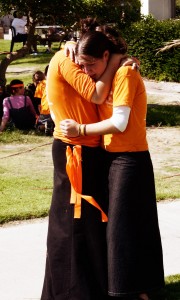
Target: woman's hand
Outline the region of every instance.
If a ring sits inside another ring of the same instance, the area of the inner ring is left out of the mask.
[[[140,61],[135,57],[127,57],[121,60],[121,66],[132,66],[132,69],[139,70],[140,66]]]
[[[75,121],[71,119],[66,119],[60,122],[60,128],[62,132],[65,136],[71,137],[75,137],[79,136],[79,130],[80,124]]]
[[[64,52],[66,56],[69,56],[72,61],[76,63],[77,63],[76,57],[75,54],[76,42],[71,41],[67,41],[65,44],[64,48]]]

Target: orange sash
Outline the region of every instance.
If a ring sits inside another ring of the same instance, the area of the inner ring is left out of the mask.
[[[71,185],[71,194],[70,203],[75,205],[74,206],[74,218],[81,218],[81,204],[82,198],[101,211],[101,214],[102,222],[107,222],[108,218],[99,205],[92,196],[82,195],[82,175],[81,154],[81,146],[77,145],[73,147],[73,151],[72,151],[70,146],[67,146],[66,151],[66,159],[67,157],[66,169]]]

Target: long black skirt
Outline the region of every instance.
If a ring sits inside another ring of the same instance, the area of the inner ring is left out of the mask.
[[[164,285],[164,278],[162,248],[158,222],[158,220],[153,169],[151,159],[148,151],[143,152],[127,153],[107,153],[111,161],[111,165],[109,175],[109,204],[107,234],[108,258],[108,279],[109,283],[108,290],[109,295],[113,297],[119,297],[143,293],[147,293],[161,289]]]
[[[67,145],[59,140],[54,140],[52,149],[54,168],[54,186],[51,205],[49,215],[49,220],[47,244],[47,254],[45,276],[41,300],[94,300],[107,299],[108,295],[107,273],[107,260],[106,229],[107,223],[101,222],[101,214],[99,210],[82,199],[82,213],[80,219],[74,219],[74,205],[70,203],[70,193],[71,189],[69,179],[66,172],[66,156],[65,154]],[[105,212],[107,212],[107,195],[101,193],[105,191],[101,186],[100,165],[102,149],[98,147],[92,148],[82,146],[82,153],[83,194],[93,196]]]

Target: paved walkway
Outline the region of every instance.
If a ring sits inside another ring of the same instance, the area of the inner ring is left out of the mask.
[[[46,249],[47,221],[47,217],[46,219],[36,220],[33,222],[25,222],[15,225],[9,225],[4,227],[0,227],[0,300],[36,300],[40,299],[41,292],[43,281],[45,261]],[[176,274],[180,274],[180,200],[172,201],[158,203],[159,222],[162,239],[164,259],[165,276]]]

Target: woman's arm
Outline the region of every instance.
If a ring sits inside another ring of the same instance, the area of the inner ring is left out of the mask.
[[[92,102],[96,104],[101,104],[105,101],[109,94],[111,88],[111,84],[115,74],[120,65],[125,66],[132,66],[132,70],[133,69],[139,70],[139,61],[135,58],[133,57],[131,58],[126,55],[118,54],[113,54],[111,56],[106,69],[102,76],[101,77],[95,84],[95,88],[90,100]],[[69,56],[72,62],[73,62],[77,63],[75,55],[76,42],[71,41],[67,41],[65,45],[64,52],[65,56]],[[69,82],[70,74],[72,70],[73,72],[73,67],[65,73],[63,71],[63,76],[66,81],[71,85],[73,85],[73,82]],[[89,77],[88,75],[84,74],[84,80],[87,80],[87,76]],[[77,92],[79,92],[77,88],[77,86],[73,86]],[[87,100],[85,96],[84,98]],[[89,80],[91,80],[90,77]],[[78,81],[77,79],[76,82]],[[87,82],[86,85],[88,84]]]
[[[8,120],[9,119],[5,118],[3,119],[2,119],[0,127],[0,133],[2,133],[5,128],[8,121]]]
[[[111,88],[112,81],[117,70],[119,68],[120,62],[123,56],[118,54],[113,54],[110,58],[107,67],[105,71],[102,75],[97,82],[96,82],[81,70],[79,66],[72,62],[69,58],[62,59],[60,63],[60,72],[64,79],[86,100],[98,104],[102,104],[108,96],[109,93]],[[86,92],[90,90],[93,90],[92,95]],[[91,98],[87,98],[87,95],[88,94],[88,95]]]
[[[125,131],[128,124],[129,117],[131,108],[127,106],[120,106],[114,108],[112,117],[106,120],[99,122],[91,124],[80,124],[75,121],[71,119],[67,119],[60,122],[60,127],[64,135],[70,137],[75,137],[83,135],[88,135],[86,136],[95,135],[100,135],[117,133]]]

